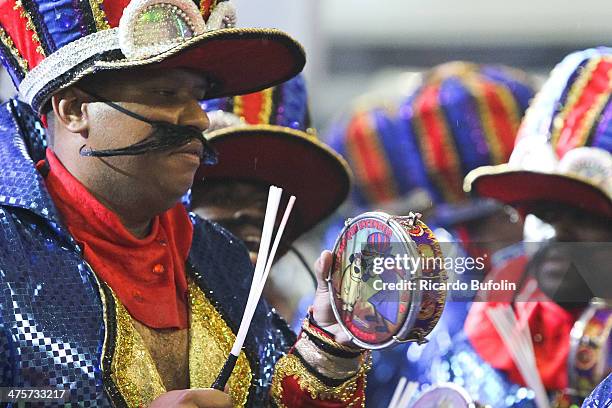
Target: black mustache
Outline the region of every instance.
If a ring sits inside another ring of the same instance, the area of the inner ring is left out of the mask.
[[[181,147],[193,140],[199,141],[204,147],[202,152],[201,159],[202,163],[206,165],[215,165],[218,161],[217,153],[205,137],[203,132],[198,127],[178,125],[167,122],[150,120],[136,113],[126,109],[91,92],[87,91],[83,91],[103,103],[133,118],[149,124],[152,128],[151,134],[145,139],[131,145],[125,147],[114,149],[102,149],[98,150],[92,149],[84,145],[80,148],[79,152],[81,156],[90,157],[105,157],[139,155],[156,151],[163,151],[168,149]]]

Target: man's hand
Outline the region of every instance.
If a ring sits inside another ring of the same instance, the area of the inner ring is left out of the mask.
[[[318,284],[315,294],[313,305],[313,316],[317,324],[322,328],[333,334],[337,342],[344,345],[354,346],[350,341],[349,337],[337,322],[332,309],[330,301],[330,296],[328,288],[328,284],[325,280],[330,270],[332,262],[332,253],[326,249],[315,263],[315,272]]]
[[[186,390],[175,390],[163,394],[154,400],[147,408],[233,408],[231,399],[229,395],[221,391],[214,389],[188,389]]]

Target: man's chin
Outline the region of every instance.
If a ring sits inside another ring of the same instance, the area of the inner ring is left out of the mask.
[[[180,174],[174,173],[172,179],[165,179],[159,186],[159,195],[169,201],[177,202],[181,200],[192,187],[195,174],[193,173]]]

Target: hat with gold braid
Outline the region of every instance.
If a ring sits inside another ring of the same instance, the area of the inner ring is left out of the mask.
[[[196,178],[258,181],[279,186],[297,198],[294,210],[294,234],[299,236],[331,214],[346,198],[350,189],[352,175],[345,160],[333,150],[317,138],[316,130],[311,127],[305,81],[301,74],[278,86],[248,95],[204,101],[201,106],[209,113],[211,125],[206,135],[212,145],[218,153],[219,163],[215,166],[202,168]]]
[[[149,66],[153,64],[168,67],[190,68],[203,73],[210,81],[209,97],[216,97],[253,92],[289,79],[302,70],[305,63],[304,52],[300,45],[285,33],[271,29],[235,29],[236,13],[230,1],[212,0],[0,0],[0,56],[22,98],[39,113],[54,92],[75,82],[84,76],[103,70],[115,70]]]
[[[557,65],[529,108],[521,125],[515,146],[508,164],[478,168],[466,176],[465,189],[478,195],[493,198],[520,208],[528,212],[541,203],[564,204],[612,219],[612,49],[602,47],[572,53]]]
[[[534,92],[525,73],[503,66],[474,64],[463,62],[452,62],[435,67],[422,74],[422,81],[397,108],[380,106],[358,107],[340,127],[334,128],[330,136],[330,144],[347,159],[356,176],[353,198],[358,207],[370,208],[404,200],[415,191],[426,192],[433,205],[456,204],[468,200],[462,189],[463,177],[471,170],[482,165],[504,163],[510,155],[520,120]]]

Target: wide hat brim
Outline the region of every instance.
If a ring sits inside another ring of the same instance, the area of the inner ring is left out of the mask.
[[[612,201],[609,195],[601,189],[587,180],[562,174],[513,169],[507,165],[481,167],[469,173],[465,180],[464,189],[473,195],[492,198],[528,213],[542,203],[563,204],[584,210],[589,213],[612,218]]]
[[[286,127],[271,125],[247,125],[222,129],[212,132],[208,136],[210,142],[218,153],[219,162],[216,166],[202,167],[196,176],[196,183],[200,180],[240,180],[261,182],[282,187],[285,192],[296,196],[296,201],[292,216],[293,232],[292,240],[306,232],[333,213],[347,197],[350,190],[352,174],[346,161],[329,147],[312,136],[305,132]]]
[[[157,65],[161,68],[186,68],[201,72],[211,80],[211,88],[206,96],[207,99],[251,93],[285,82],[302,71],[306,61],[304,51],[301,45],[287,34],[279,30],[250,28],[229,28],[210,31],[200,34],[171,49],[153,57],[138,60],[96,61],[92,71],[130,69]]]

